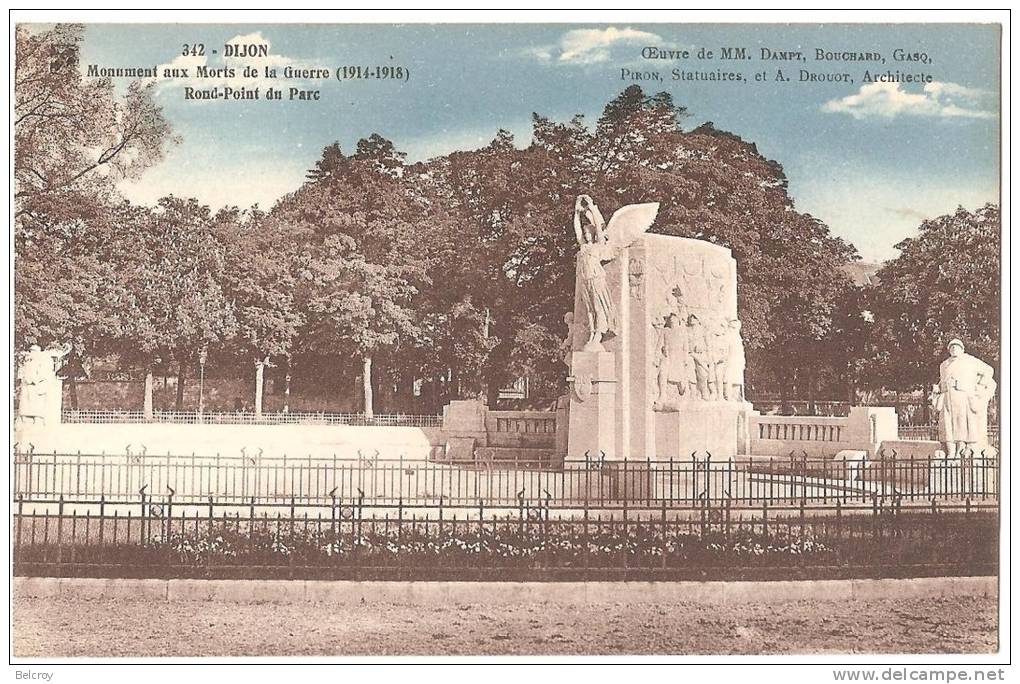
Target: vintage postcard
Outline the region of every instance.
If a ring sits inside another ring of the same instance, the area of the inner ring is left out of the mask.
[[[785,656],[825,664],[821,678],[944,679],[951,655],[955,679],[998,679],[1009,656],[1000,549],[1008,529],[1008,367],[1002,330],[1004,81],[1000,80],[1008,14],[801,22],[788,14],[746,24],[618,15],[530,24],[521,17],[348,21],[173,18],[14,16],[12,27],[13,434],[11,455],[12,655],[20,679],[53,677],[53,662],[140,662],[367,657],[690,657]]]

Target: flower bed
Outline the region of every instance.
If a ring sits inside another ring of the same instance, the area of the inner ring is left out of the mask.
[[[158,525],[142,543],[43,545],[19,546],[15,564],[16,574],[61,574],[105,576],[323,578],[333,577],[430,579],[443,578],[484,578],[559,579],[597,577],[651,578],[887,576],[917,574],[968,574],[995,569],[996,535],[994,516],[972,514],[965,516],[898,516],[893,519],[869,518],[729,525],[646,521],[609,524],[571,520],[406,521],[399,525],[390,520],[301,521],[262,519],[212,520],[193,525]]]

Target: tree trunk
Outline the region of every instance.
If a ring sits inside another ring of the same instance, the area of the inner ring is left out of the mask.
[[[79,410],[79,400],[77,388],[77,380],[73,377],[68,379],[70,407],[73,410]]]
[[[805,379],[808,403],[808,415],[814,416],[817,415],[815,392],[815,379],[814,372],[810,369],[805,372],[806,378]]]
[[[287,367],[284,379],[284,388],[283,413],[289,413],[289,403],[291,391],[291,383],[292,361],[289,356],[287,359]]]
[[[846,375],[847,400],[850,406],[854,406],[856,403],[856,386],[855,377],[853,369],[848,367]]]
[[[256,418],[260,418],[262,414],[263,404],[263,393],[264,371],[268,359],[256,363],[255,388],[254,410]]]
[[[185,365],[183,361],[179,363],[178,372],[176,393],[175,410],[179,412],[183,411],[184,397],[185,369]]]
[[[367,419],[374,418],[373,405],[372,372],[372,360],[370,355],[363,358],[363,372],[364,414]]]
[[[143,394],[143,415],[146,420],[151,420],[153,416],[153,373],[151,367],[147,367],[144,379]]]

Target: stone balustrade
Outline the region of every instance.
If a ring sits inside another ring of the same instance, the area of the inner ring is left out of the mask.
[[[752,415],[748,419],[749,454],[771,456],[787,456],[792,452],[800,455],[804,453],[812,457],[833,457],[839,452],[845,450],[865,450],[869,456],[876,456],[882,441],[898,439],[897,418],[893,407],[852,407],[846,417],[827,416],[823,417],[794,416]]]

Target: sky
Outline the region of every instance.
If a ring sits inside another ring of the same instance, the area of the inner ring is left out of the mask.
[[[581,113],[592,126],[607,102],[635,81],[651,93],[666,90],[691,113],[683,123],[687,130],[707,121],[755,143],[761,153],[783,165],[796,208],[820,218],[838,235],[854,244],[866,262],[896,257],[895,243],[914,234],[922,219],[999,200],[999,28],[993,25],[963,24],[782,25],[612,24],[414,25],[303,25],[299,24],[217,25],[88,25],[80,66],[118,67],[168,65],[189,68],[189,79],[158,80],[157,99],[180,141],[159,164],[120,188],[130,200],[148,204],[167,194],[193,196],[215,208],[226,205],[270,207],[279,197],[297,188],[326,145],[336,140],[350,153],[357,140],[376,132],[391,140],[414,161],[487,144],[501,127],[512,131],[519,147],[529,143],[532,111],[562,121]],[[320,90],[319,101],[186,101],[184,87],[267,86],[270,81],[244,79],[239,72],[244,65],[335,69],[341,66],[404,66],[411,76],[405,81],[370,79],[355,81],[278,80],[275,86]],[[743,62],[641,59],[642,48],[719,52],[723,46],[746,47],[754,58]],[[674,81],[668,78],[673,67],[689,71],[767,71],[766,82]],[[861,83],[863,70],[931,73],[932,84]],[[831,52],[879,52],[887,63],[815,62],[816,47]],[[268,45],[268,59],[223,58],[223,45],[230,43]],[[805,52],[807,62],[769,62],[760,60],[760,48]],[[815,73],[848,73],[855,82],[797,82],[801,67]],[[194,75],[196,65],[236,67],[236,77],[201,80]],[[621,70],[662,72],[663,82],[624,80]],[[930,63],[892,61],[895,49],[929,55]],[[204,43],[206,56],[181,56],[183,44]],[[777,66],[793,81],[774,82]],[[114,80],[122,88],[129,79]]]

